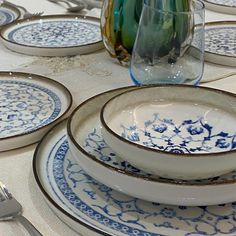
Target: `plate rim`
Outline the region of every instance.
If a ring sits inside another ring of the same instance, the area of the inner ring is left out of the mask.
[[[78,223],[85,227],[89,230],[93,231],[100,234],[100,235],[107,236],[112,236],[112,234],[107,233],[103,231],[100,229],[96,228],[89,224],[85,222],[84,222],[78,218],[75,217],[61,207],[47,192],[40,180],[40,179],[37,168],[38,165],[37,162],[39,158],[38,157],[40,150],[42,143],[43,145],[44,140],[48,138],[51,133],[52,132],[57,128],[64,125],[65,131],[66,133],[66,129],[67,119],[63,119],[63,120],[53,126],[43,137],[38,144],[34,152],[32,161],[32,165],[33,173],[36,183],[44,197],[45,197],[50,204],[51,204],[62,213],[77,223]]]
[[[73,98],[71,93],[68,88],[61,83],[57,81],[47,77],[41,75],[30,73],[21,72],[9,71],[0,71],[0,82],[2,78],[2,76],[8,77],[10,78],[14,76],[18,76],[21,78],[14,78],[16,79],[25,78],[23,79],[29,80],[29,76],[33,78],[30,78],[31,83],[33,81],[43,81],[51,84],[55,84],[61,88],[59,89],[61,89],[67,93],[66,96],[68,96],[68,105],[64,112],[60,115],[54,120],[53,121],[34,130],[32,130],[26,133],[22,133],[9,136],[5,137],[0,137],[0,142],[20,137],[29,135],[39,131],[49,126],[58,122],[58,120],[65,116],[67,114],[71,107],[73,102]]]
[[[236,7],[235,6],[231,6],[223,4],[218,3],[220,4],[206,0],[204,0],[205,3],[218,7],[222,7],[230,9],[234,9],[234,7],[236,11]]]
[[[98,23],[100,22],[98,18],[90,16],[77,15],[73,14],[69,15],[61,14],[57,14],[59,15],[50,15],[38,16],[34,16],[29,19],[23,19],[16,21],[18,22],[13,22],[3,26],[0,30],[0,39],[10,44],[12,44],[16,46],[26,47],[27,48],[36,49],[41,50],[39,49],[50,50],[61,50],[65,49],[82,48],[91,46],[102,43],[102,38],[98,41],[93,43],[89,43],[84,45],[71,46],[61,47],[46,47],[30,45],[21,44],[21,43],[14,42],[8,39],[4,36],[4,33],[12,27],[23,24],[28,22],[32,22],[40,20],[55,19],[65,18],[66,19],[77,19],[75,18],[86,20],[94,21]]]
[[[223,58],[221,59],[226,58],[230,60],[236,60],[236,55],[234,56],[232,56],[221,54],[216,53],[208,51],[205,50],[205,57],[206,61],[214,63],[219,64],[219,63],[214,62],[218,60],[210,60],[206,59],[206,55],[208,54],[210,56],[211,55],[215,57],[221,58]],[[205,31],[207,26],[211,27],[214,26],[219,26],[224,25],[222,26],[226,25],[224,26],[230,25],[234,25],[236,29],[236,21],[212,21],[214,22],[209,22],[205,23]],[[229,66],[228,64],[221,63],[224,65],[228,65]],[[235,64],[236,62],[234,63],[232,64]]]
[[[21,17],[21,13],[19,9],[16,7],[6,2],[4,2],[0,5],[3,7],[11,10],[15,13],[16,13],[16,17],[12,22],[8,23],[5,24],[0,26],[0,29],[6,25],[10,24],[14,22],[20,18]]]
[[[109,170],[114,171],[118,174],[122,174],[122,175],[131,177],[132,178],[137,178],[146,181],[148,181],[161,184],[176,185],[183,187],[197,187],[202,186],[200,187],[209,186],[220,186],[228,184],[228,185],[232,184],[236,184],[236,179],[234,180],[228,180],[230,181],[222,180],[221,182],[215,183],[207,183],[197,184],[191,183],[187,181],[174,180],[174,179],[170,181],[169,179],[156,179],[151,177],[139,175],[135,173],[126,170],[122,170],[99,160],[93,155],[89,153],[82,147],[78,144],[72,134],[71,130],[70,125],[72,122],[73,117],[75,113],[89,102],[99,97],[103,96],[112,92],[118,91],[126,88],[127,89],[132,89],[128,91],[130,91],[133,89],[139,89],[139,87],[135,86],[126,86],[128,87],[123,87],[111,90],[106,91],[102,93],[100,93],[86,100],[74,109],[70,115],[68,119],[67,126],[67,133],[68,139],[70,139],[79,151],[87,158],[91,161],[97,163],[97,164],[109,169]],[[236,95],[232,93],[213,88],[205,87],[201,87],[201,88],[209,90],[214,90],[215,92],[222,93],[222,92],[227,94],[232,95],[235,97]],[[193,87],[190,85],[183,85],[187,87]],[[160,87],[164,85],[156,85]],[[148,87],[149,85],[145,86],[142,87]],[[177,86],[175,85],[170,85],[173,86]]]

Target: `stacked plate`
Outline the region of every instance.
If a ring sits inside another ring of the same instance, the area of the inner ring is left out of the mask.
[[[69,119],[68,123],[65,121],[56,126],[46,135],[38,146],[34,156],[33,165],[36,180],[49,205],[59,217],[79,233],[86,235],[186,235],[232,235],[236,234],[235,211],[235,203],[226,203],[235,201],[236,191],[236,173],[232,172],[215,178],[193,181],[180,181],[158,177],[135,168],[115,154],[113,150],[106,144],[101,134],[100,115],[101,109],[106,102],[116,95],[134,89],[134,87],[125,87],[98,95],[86,101],[74,110]]]

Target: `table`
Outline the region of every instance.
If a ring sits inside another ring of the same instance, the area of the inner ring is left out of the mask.
[[[65,57],[59,58],[45,58],[18,54],[8,50],[2,45],[0,45],[0,70],[7,70],[29,72],[43,75],[49,77],[58,81],[65,85],[72,93],[74,101],[72,109],[88,98],[96,94],[107,90],[132,84],[128,73],[127,68],[122,67],[103,50],[87,55],[77,56],[70,58]],[[23,213],[39,230],[43,235],[58,236],[72,236],[79,235],[66,225],[50,210],[38,188],[34,179],[32,169],[32,160],[36,144],[14,150],[0,153],[0,180],[10,189],[12,193],[23,206]],[[233,71],[236,72],[236,68],[228,68],[207,63],[201,85],[217,88],[236,93],[236,75],[224,79],[214,80],[218,77]],[[16,3],[26,7],[30,12],[42,11],[46,14],[62,14],[67,13],[63,5],[57,5],[46,0],[20,0]],[[28,235],[22,226],[16,222],[0,222],[0,236],[21,236]],[[229,20],[236,20],[234,15],[226,15],[206,10],[206,21]],[[100,15],[96,9],[89,12],[83,12],[92,15]],[[12,0],[10,2],[17,2]]]

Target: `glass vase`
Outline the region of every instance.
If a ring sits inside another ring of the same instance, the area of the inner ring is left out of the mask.
[[[131,55],[136,36],[137,31],[143,4],[143,0],[104,0],[102,9],[101,18],[101,28],[103,40],[105,47],[111,56],[117,58],[119,62],[123,65],[128,66],[130,63]]]

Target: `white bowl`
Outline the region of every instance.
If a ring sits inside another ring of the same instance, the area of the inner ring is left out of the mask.
[[[236,150],[236,95],[215,89],[182,85],[160,85],[158,86],[149,86],[141,87],[131,91],[125,92],[114,97],[105,104],[101,111],[102,134],[106,143],[119,155],[134,166],[149,173],[167,178],[190,180],[193,179],[203,179],[218,176],[229,172],[236,169],[236,160],[235,156]]]

